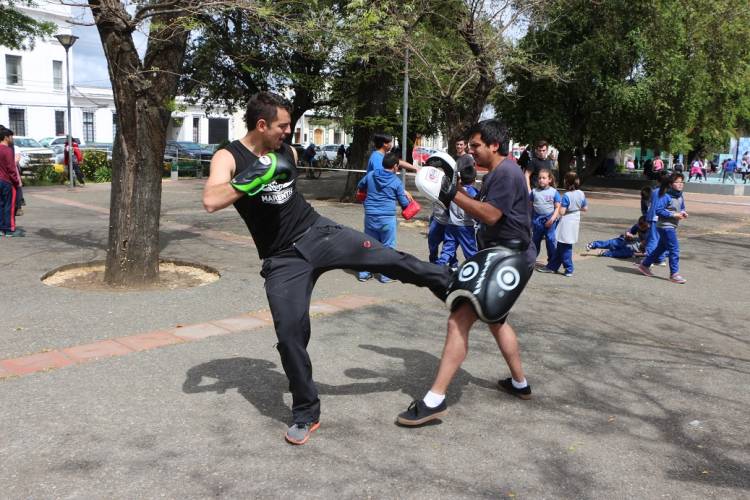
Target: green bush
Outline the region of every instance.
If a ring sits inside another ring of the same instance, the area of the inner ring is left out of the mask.
[[[55,172],[53,165],[48,165],[41,169],[37,170],[33,178],[24,178],[24,184],[29,185],[39,185],[62,184],[67,180],[67,175],[64,173]]]
[[[98,183],[105,182],[111,182],[112,178],[112,170],[108,165],[104,165],[97,168],[92,177],[94,181]]]
[[[83,161],[81,169],[85,179],[96,179],[96,172],[101,168],[111,169],[111,166],[108,160],[106,151],[100,150],[83,150]]]

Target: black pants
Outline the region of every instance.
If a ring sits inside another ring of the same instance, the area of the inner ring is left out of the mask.
[[[264,260],[261,273],[265,280],[265,288],[278,340],[277,348],[280,354],[282,365],[289,382],[293,400],[292,411],[295,423],[305,423],[318,420],[320,415],[320,403],[317,389],[313,381],[311,361],[306,350],[310,337],[310,323],[309,310],[313,286],[322,273],[335,269],[348,269],[380,273],[403,282],[430,288],[437,296],[443,296],[451,275],[447,267],[424,262],[411,255],[386,247],[369,236],[322,217],[291,247]]]

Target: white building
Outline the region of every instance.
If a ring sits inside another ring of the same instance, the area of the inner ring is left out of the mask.
[[[6,47],[0,47],[0,123],[10,128],[19,136],[28,136],[38,139],[65,135],[67,131],[67,110],[65,50],[55,38],[38,39],[33,50],[12,50]],[[114,138],[116,113],[111,88],[105,88],[71,85],[71,105],[72,135],[85,143],[112,143]],[[202,107],[189,105],[177,98],[178,110],[173,112],[167,133],[167,140],[189,141],[203,143],[216,143],[241,136],[232,134],[237,127],[235,121],[242,122],[241,113],[235,117],[219,112],[208,116]],[[52,2],[45,2],[36,8],[16,7],[36,19],[56,23],[58,34],[72,34],[71,26],[67,21],[72,18],[73,7]],[[70,50],[70,82],[76,82],[74,73],[76,53],[75,43]],[[80,29],[96,30],[93,26]]]

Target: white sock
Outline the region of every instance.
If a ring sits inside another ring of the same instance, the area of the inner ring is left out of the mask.
[[[423,401],[428,408],[434,408],[440,405],[445,399],[445,395],[441,395],[433,392],[429,390],[423,399]]]
[[[515,389],[521,389],[525,388],[528,384],[525,378],[519,382],[512,378],[511,377],[512,384]]]

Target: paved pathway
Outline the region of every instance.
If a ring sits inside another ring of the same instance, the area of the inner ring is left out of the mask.
[[[447,313],[429,292],[400,284],[359,283],[349,272],[325,273],[316,287],[310,351],[323,405],[322,429],[303,447],[288,447],[281,438],[290,418],[289,397],[268,318],[257,256],[241,220],[229,210],[210,215],[200,210],[200,181],[165,182],[162,217],[162,256],[208,264],[222,272],[219,282],[187,290],[97,293],[46,287],[38,279],[51,269],[69,263],[104,258],[109,194],[107,186],[28,189],[27,213],[18,221],[28,230],[28,238],[0,240],[0,361],[0,482],[3,498],[280,498],[747,498],[750,488],[750,393],[750,344],[747,331],[747,255],[750,248],[750,209],[745,198],[687,194],[690,218],[681,228],[685,286],[670,284],[661,268],[655,280],[638,275],[630,262],[582,255],[583,241],[617,235],[638,217],[638,199],[625,192],[589,193],[591,211],[584,215],[574,278],[536,274],[512,314],[535,399],[524,403],[494,390],[494,382],[508,373],[484,327],[473,329],[469,356],[448,394],[450,413],[440,424],[405,430],[392,424],[396,414],[427,389],[440,357]],[[336,203],[342,184],[332,176],[300,184],[324,216],[360,228],[362,207]],[[425,257],[425,217],[399,227],[399,248]]]

